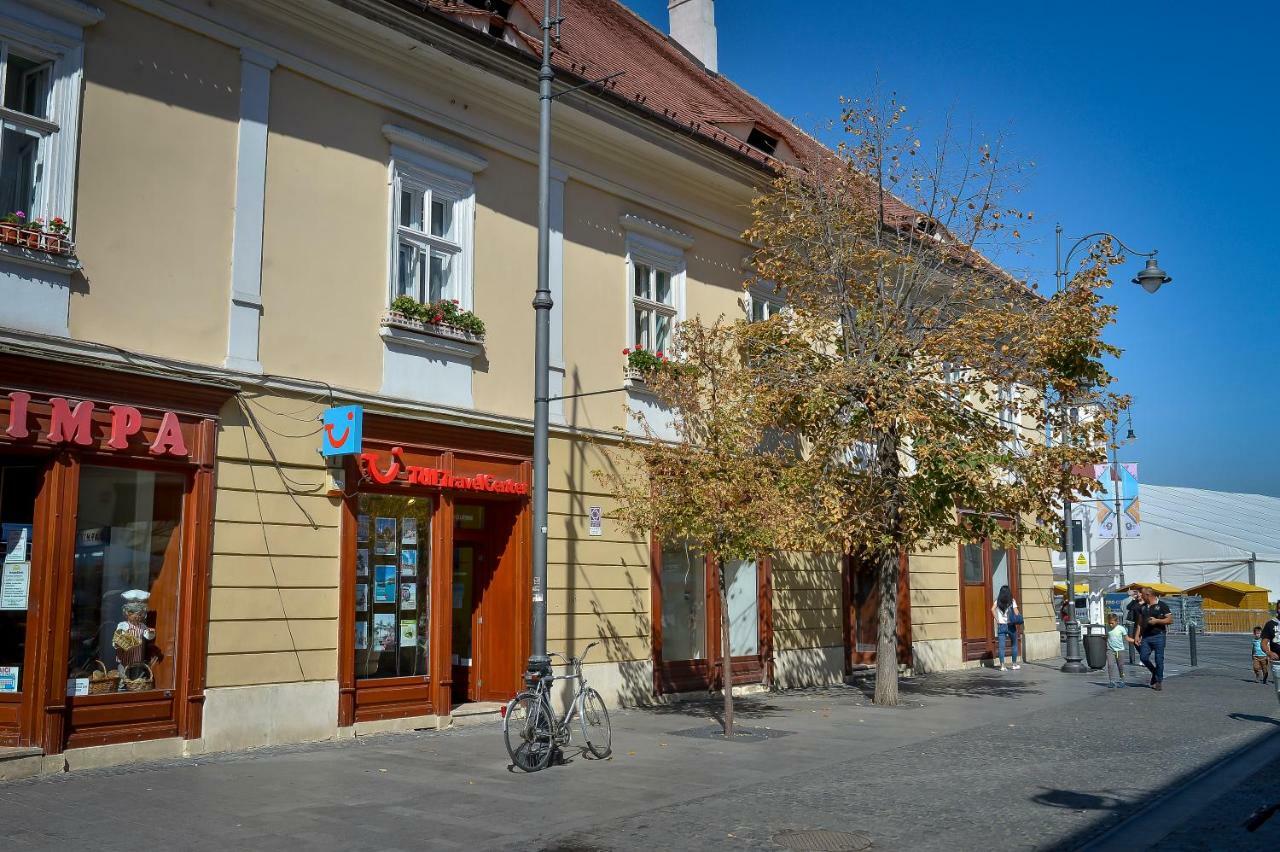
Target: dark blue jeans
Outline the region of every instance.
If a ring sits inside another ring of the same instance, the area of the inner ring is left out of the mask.
[[[1140,642],[1139,653],[1142,664],[1150,670],[1155,678],[1156,683],[1162,682],[1164,678],[1164,656],[1166,633],[1153,633],[1142,637]]]

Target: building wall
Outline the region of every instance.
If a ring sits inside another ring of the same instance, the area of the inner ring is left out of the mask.
[[[69,325],[71,336],[139,351],[220,365],[225,354],[238,109],[239,51],[165,22],[114,0],[103,0],[104,21],[86,30],[85,75],[75,224],[78,254],[85,270],[71,294]]]
[[[774,651],[774,678],[777,686],[788,687],[838,682],[844,675],[844,658],[842,615],[842,559],[832,555],[790,553],[777,555],[772,561]]]

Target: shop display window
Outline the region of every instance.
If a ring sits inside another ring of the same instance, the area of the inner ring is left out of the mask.
[[[428,675],[431,552],[433,503],[430,498],[364,494],[358,497],[356,549],[354,642],[356,678],[378,678]]]
[[[34,463],[18,461],[0,464],[0,547],[3,551],[3,562],[0,568],[0,694],[21,692],[22,688],[24,659],[26,650],[33,541],[34,504],[40,481],[40,468]]]
[[[181,556],[182,510],[187,477],[174,473],[86,465],[81,468],[77,508],[67,693],[77,695],[173,688]]]
[[[661,588],[662,592],[662,655],[664,660],[673,661],[701,660],[706,658],[706,561],[703,555],[682,544],[665,545],[662,552]]]

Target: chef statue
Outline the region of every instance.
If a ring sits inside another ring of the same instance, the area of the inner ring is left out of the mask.
[[[116,652],[118,665],[122,675],[128,667],[146,662],[151,655],[148,654],[148,645],[154,641],[156,634],[154,629],[147,625],[146,621],[149,610],[148,601],[151,593],[137,589],[132,589],[123,593],[122,597],[125,602],[122,609],[125,620],[118,623],[113,634],[113,646]]]

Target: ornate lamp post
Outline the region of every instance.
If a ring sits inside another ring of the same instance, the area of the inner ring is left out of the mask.
[[[1083,661],[1083,653],[1076,604],[1072,532],[1072,508],[1070,491],[1063,493],[1063,527],[1062,546],[1066,567],[1066,593],[1069,603],[1066,609],[1068,617],[1065,624],[1066,642],[1062,671],[1069,673],[1085,673],[1090,671]],[[1157,251],[1143,252],[1134,251],[1112,234],[1105,232],[1095,232],[1080,238],[1068,251],[1064,257],[1062,253],[1063,228],[1059,223],[1056,228],[1056,252],[1055,275],[1059,293],[1067,281],[1067,272],[1072,256],[1083,246],[1103,237],[1110,238],[1127,253],[1147,258],[1145,268],[1132,280],[1147,292],[1153,294],[1173,279],[1159,267],[1156,259]]]

